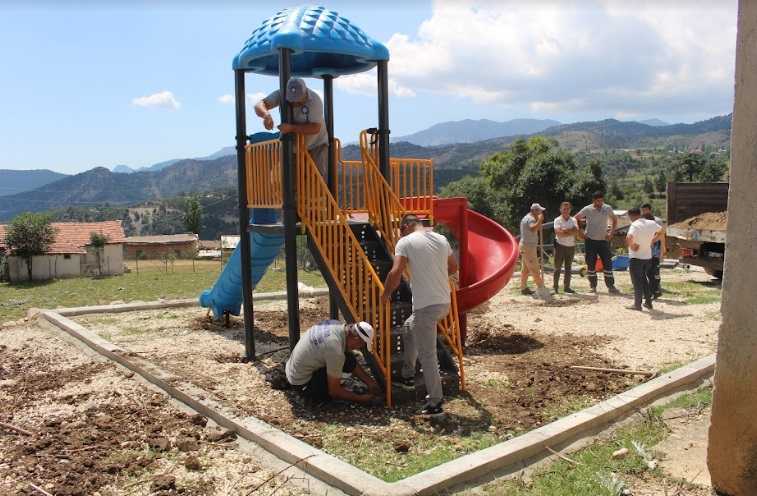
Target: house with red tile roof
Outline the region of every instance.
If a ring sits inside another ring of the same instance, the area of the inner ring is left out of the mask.
[[[56,233],[56,238],[46,254],[33,257],[32,264],[32,280],[44,280],[77,277],[89,277],[99,275],[123,275],[123,248],[125,237],[121,221],[87,222],[60,222],[51,224]],[[6,225],[0,225],[0,256],[5,252],[8,257],[8,272],[11,282],[28,281],[28,272],[25,261],[15,256],[5,243]],[[99,264],[90,240],[91,232],[107,236],[107,244],[100,251]]]

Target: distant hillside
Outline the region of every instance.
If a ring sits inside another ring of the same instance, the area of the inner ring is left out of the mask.
[[[730,142],[732,114],[722,116],[691,124],[678,124],[663,126],[652,126],[636,122],[622,122],[612,119],[594,122],[585,122],[556,126],[539,134],[556,138],[563,148],[574,152],[601,149],[626,149],[655,146],[666,147],[675,147],[681,150],[697,148],[703,144],[710,146],[721,146]]]
[[[649,119],[647,120],[639,121],[640,123],[652,126],[666,126],[671,124],[658,119]]]
[[[167,161],[161,162],[148,167],[141,167],[137,169],[133,169],[125,165],[118,165],[113,168],[111,172],[124,173],[158,171],[169,167],[182,160],[183,159],[173,159]],[[213,160],[219,158],[236,154],[236,146],[227,146],[205,157],[197,157],[191,160],[198,160],[202,161]],[[251,136],[261,139],[274,139],[267,137],[275,135],[278,136],[278,133],[260,132]]]
[[[227,156],[212,161],[182,160],[163,170],[128,174],[114,173],[103,167],[96,168],[76,175],[70,176],[32,191],[0,198],[0,222],[11,219],[23,211],[42,211],[71,206],[82,206],[107,203],[125,205],[136,203],[146,199],[167,198],[175,196],[181,192],[209,191],[236,185],[237,167],[235,156]]]
[[[531,134],[540,132],[546,129],[561,124],[557,121],[551,120],[525,119],[516,119],[505,122],[497,122],[485,119],[479,120],[466,119],[466,120],[441,123],[419,132],[410,135],[392,138],[392,142],[407,142],[422,146],[434,146],[459,143],[468,143],[496,138]]]
[[[0,222],[9,220],[25,210],[42,211],[71,206],[85,206],[99,204],[132,205],[144,200],[172,198],[182,192],[211,191],[227,188],[235,189],[237,184],[237,166],[235,153],[208,160],[195,159],[179,160],[162,170],[121,174],[100,167],[72,176],[58,175],[64,178],[35,189],[0,198]],[[679,124],[663,126],[652,126],[636,122],[621,122],[613,119],[555,126],[534,134],[556,138],[563,148],[574,152],[595,152],[599,150],[654,148],[665,150],[698,150],[704,147],[727,147],[730,142],[731,116],[727,115],[692,124]],[[396,157],[419,158],[433,158],[436,171],[435,185],[440,186],[447,181],[459,178],[467,171],[478,169],[479,164],[511,143],[517,137],[511,136],[480,141],[426,147],[407,142],[391,143],[391,156]],[[360,160],[360,150],[355,144],[343,147],[343,159],[348,160]],[[31,171],[0,171],[0,184],[6,185],[8,181],[2,181],[2,172],[21,172],[26,175]],[[232,146],[223,150],[233,151]]]
[[[68,176],[64,174],[48,170],[28,170],[24,171],[14,170],[0,169],[0,196],[7,196],[39,188],[45,185],[59,180]]]

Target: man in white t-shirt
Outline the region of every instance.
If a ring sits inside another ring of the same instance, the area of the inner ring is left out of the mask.
[[[403,325],[403,367],[399,374],[392,374],[392,384],[411,390],[415,387],[414,381],[416,361],[420,361],[427,390],[426,404],[413,414],[422,417],[437,417],[443,415],[441,404],[443,394],[437,354],[437,323],[448,314],[451,300],[449,277],[457,272],[458,265],[448,241],[443,235],[425,229],[419,217],[413,214],[406,214],[401,221],[400,227],[401,237],[395,248],[394,263],[386,278],[383,291],[380,296],[382,303],[388,304],[392,294],[400,284],[405,267],[409,269],[411,280],[413,312]]]
[[[571,215],[572,205],[568,202],[562,202],[560,208],[561,215],[554,219],[553,224],[556,238],[554,248],[554,265],[553,288],[555,293],[558,293],[560,275],[564,265],[565,272],[564,281],[564,293],[575,293],[570,286],[572,265],[575,253],[576,243],[576,236],[583,237],[576,221]]]
[[[640,208],[634,206],[627,211],[631,224],[627,236],[627,244],[629,248],[629,271],[634,289],[634,305],[627,307],[629,310],[642,311],[642,296],[644,300],[644,307],[652,310],[652,294],[647,277],[647,273],[651,265],[652,253],[652,245],[659,240],[664,233],[661,226],[652,220],[642,218]]]
[[[664,256],[666,251],[666,238],[664,234],[652,247],[652,259],[651,266],[647,275],[654,300],[662,296],[661,283],[660,263],[664,260]],[[663,222],[659,217],[653,215],[652,211],[652,207],[650,203],[645,203],[640,206],[642,217],[653,220],[664,229]]]

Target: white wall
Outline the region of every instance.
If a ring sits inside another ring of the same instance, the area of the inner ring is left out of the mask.
[[[91,277],[98,274],[94,271],[97,267],[96,258],[93,252],[89,251],[86,255],[71,254],[67,259],[65,255],[43,255],[33,257],[32,266],[32,280],[41,280],[62,279],[76,277]],[[122,275],[124,271],[123,264],[123,244],[112,244],[105,246],[101,253],[100,266],[100,272],[102,276]],[[11,282],[28,281],[28,276],[26,263],[18,257],[9,257],[9,269]]]
[[[32,262],[32,280],[48,280],[58,278],[63,278],[80,277],[80,269],[81,259],[80,255],[71,255],[67,260],[64,255],[42,255],[33,257]],[[9,257],[9,265],[11,282],[29,281],[26,261],[17,257]]]

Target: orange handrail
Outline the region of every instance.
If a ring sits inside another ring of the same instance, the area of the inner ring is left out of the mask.
[[[367,133],[363,131],[360,137],[362,161],[342,161],[341,143],[335,139],[335,162],[337,166],[336,197],[332,196],[305,147],[303,137],[296,137],[296,173],[297,209],[303,231],[307,230],[326,263],[326,267],[351,313],[358,319],[371,323],[376,330],[373,352],[377,365],[386,379],[387,406],[391,406],[391,347],[390,342],[391,318],[389,305],[381,305],[378,298],[384,286],[347,223],[347,215],[355,213],[368,213],[371,223],[378,229],[392,253],[399,235],[399,222],[406,211],[394,191],[402,191],[404,203],[411,205],[416,213],[429,216],[433,221],[433,174],[432,161],[416,159],[390,159],[390,166],[393,188],[380,173],[377,166],[377,151],[374,144],[369,143]],[[279,139],[245,146],[245,155],[247,174],[247,208],[281,208],[283,204],[282,149]],[[462,359],[462,350],[455,292],[452,290],[452,302],[449,315],[439,323],[439,327],[447,343],[458,357],[462,389],[466,390]]]
[[[326,263],[326,267],[351,313],[359,320],[364,320],[372,324],[376,330],[373,353],[379,368],[386,379],[387,406],[391,406],[391,378],[389,373],[391,356],[389,308],[380,305],[379,296],[384,286],[347,222],[347,217],[329,191],[315,164],[304,146],[304,139],[298,136],[297,145],[297,208],[303,230],[307,231]]]
[[[403,205],[407,198],[400,202],[395,194],[398,189],[390,187],[381,174],[377,166],[377,150],[375,141],[369,139],[369,132],[364,130],[360,135],[361,154],[364,164],[364,174],[366,178],[371,220],[380,231],[392,254],[399,236],[401,218],[408,212]],[[396,188],[403,186],[404,193],[412,195],[411,199],[416,201],[412,205],[419,207],[413,213],[422,215],[426,213],[433,222],[432,190],[420,189],[433,185],[433,168],[430,160],[395,159],[390,162]],[[456,289],[451,284],[451,305],[447,316],[439,322],[437,327],[458,359],[462,391],[466,388],[462,355],[462,343],[456,297]]]

